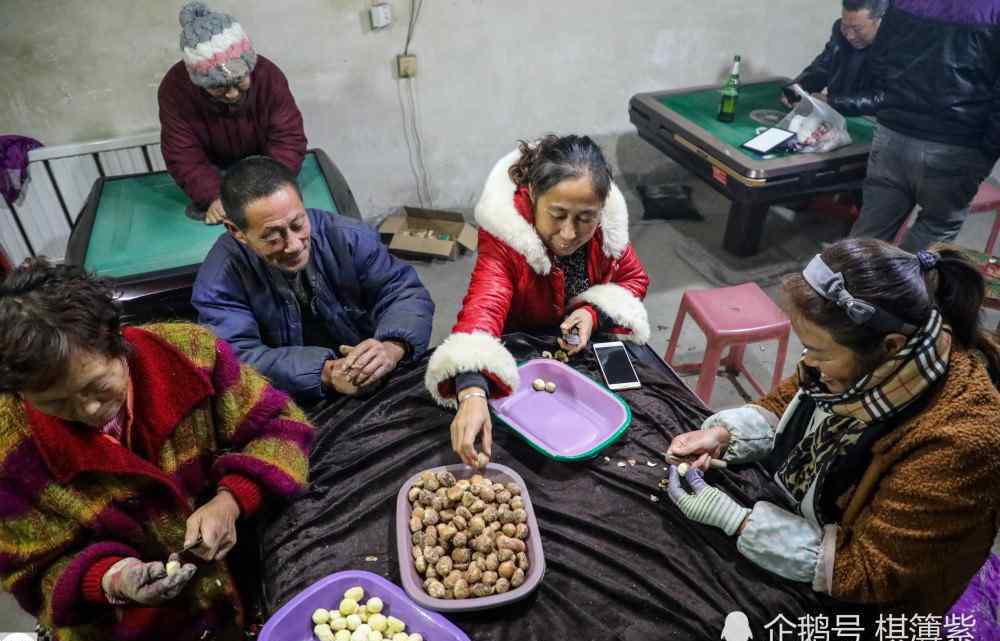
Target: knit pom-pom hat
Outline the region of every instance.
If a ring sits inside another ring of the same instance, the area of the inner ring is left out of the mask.
[[[225,87],[237,84],[252,71],[256,63],[256,54],[249,39],[238,22],[229,15],[212,11],[202,2],[197,1],[186,4],[180,11],[179,20],[181,26],[180,45],[184,61],[192,82],[203,88]]]

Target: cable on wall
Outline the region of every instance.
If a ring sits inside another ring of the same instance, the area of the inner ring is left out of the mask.
[[[431,181],[424,157],[424,144],[419,125],[419,111],[414,78],[400,78],[399,83],[406,82],[406,87],[398,86],[397,90],[402,116],[404,131],[404,137],[408,151],[410,168],[415,180],[418,201],[422,207],[432,207]],[[403,55],[409,55],[409,51],[423,7],[424,0],[411,0],[406,39],[404,44]]]

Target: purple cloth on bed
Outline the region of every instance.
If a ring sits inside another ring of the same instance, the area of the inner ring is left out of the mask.
[[[29,162],[28,153],[33,149],[43,146],[41,142],[28,137],[17,135],[0,135],[0,191],[7,203],[14,203],[20,195],[23,186],[28,176],[27,170]]]
[[[992,554],[951,610],[948,616],[973,615],[975,622],[974,638],[978,641],[1000,641],[1000,591],[1000,556]]]

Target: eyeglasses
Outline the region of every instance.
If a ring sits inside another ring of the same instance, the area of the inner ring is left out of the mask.
[[[242,93],[248,91],[251,85],[250,76],[246,76],[236,84],[226,85],[208,88],[205,88],[206,93],[213,97],[218,98],[226,96],[231,90],[235,89]]]
[[[863,35],[870,27],[866,25],[849,26],[842,23],[841,26],[841,30],[844,35]]]

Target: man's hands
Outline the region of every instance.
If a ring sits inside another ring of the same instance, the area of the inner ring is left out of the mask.
[[[215,497],[193,513],[187,520],[184,543],[186,547],[201,537],[201,542],[191,550],[193,554],[207,561],[222,560],[237,542],[236,522],[240,514],[240,508],[228,490],[220,490]]]
[[[787,94],[783,92],[781,99],[783,106],[792,110],[796,106],[801,99],[801,97],[797,95],[794,96],[795,100],[790,100]],[[823,102],[828,102],[828,96],[825,91],[811,94],[813,98]]]
[[[204,222],[207,225],[214,225],[222,223],[226,216],[225,211],[220,198],[217,198],[211,203],[206,211]]]
[[[569,314],[560,326],[560,330],[564,336],[576,333],[579,338],[579,344],[575,345],[571,345],[562,338],[557,339],[560,346],[570,357],[583,349],[588,345],[593,332],[594,326],[593,316],[587,309],[581,308]]]
[[[164,564],[159,561],[145,563],[133,556],[121,560],[111,566],[104,575],[101,582],[102,588],[109,601],[114,604],[122,604],[131,603],[146,606],[156,606],[161,605],[175,598],[183,589],[196,572],[196,566],[190,563],[184,564],[173,576],[168,576]],[[178,561],[178,554],[172,554],[168,561]]]
[[[346,359],[332,359],[325,362],[321,377],[322,382],[325,387],[335,390],[337,393],[349,396],[353,396],[358,394],[359,388],[351,382],[346,371]]]
[[[325,364],[321,376],[323,384],[341,394],[351,396],[357,395],[362,390],[378,383],[394,369],[406,354],[406,349],[403,343],[394,340],[382,341],[368,339],[355,346],[340,346],[340,353],[344,358],[327,360]]]
[[[375,339],[368,339],[353,347],[343,346],[339,349],[345,357],[345,371],[351,383],[358,387],[363,387],[377,383],[392,371],[406,354],[405,344],[395,340],[379,341]]]
[[[457,453],[465,464],[474,467],[479,467],[478,454],[475,448],[475,442],[478,436],[482,433],[482,451],[488,457],[492,457],[492,426],[489,407],[485,397],[486,391],[476,387],[469,387],[461,391],[458,398],[459,409],[450,426],[453,451]]]

